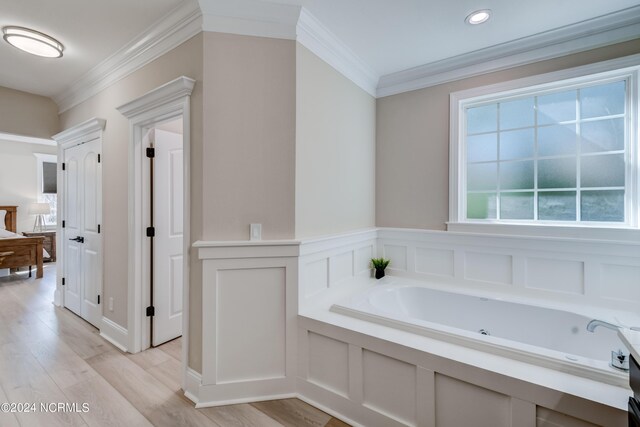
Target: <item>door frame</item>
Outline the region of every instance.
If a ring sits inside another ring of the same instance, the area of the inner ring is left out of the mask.
[[[99,139],[99,150],[102,154],[103,140],[103,132],[107,121],[95,117],[61,132],[51,137],[57,142],[57,179],[58,183],[57,192],[57,214],[58,218],[56,228],[56,257],[56,288],[54,294],[54,305],[64,308],[64,292],[62,281],[64,274],[64,261],[65,255],[62,222],[65,217],[65,175],[62,169],[62,165],[64,158],[64,150],[96,139]],[[102,223],[103,215],[103,180],[102,157],[99,169],[100,195],[98,200],[99,206],[98,210],[100,223]],[[103,238],[100,237],[100,248],[99,267],[101,274],[100,295],[103,295],[104,279],[104,249]],[[100,319],[98,329],[102,330],[102,319]]]
[[[190,138],[190,96],[196,81],[185,76],[181,76],[117,108],[119,112],[129,119],[130,136],[128,170],[129,174],[128,190],[129,214],[128,229],[129,235],[128,292],[128,351],[135,354],[145,348],[148,333],[144,294],[145,278],[145,271],[148,267],[149,249],[149,239],[146,235],[146,228],[148,221],[145,217],[145,205],[148,205],[148,190],[149,176],[144,173],[147,169],[145,148],[143,141],[146,131],[158,124],[182,116],[183,125],[183,286],[182,365],[182,387],[186,389],[189,335],[189,307],[190,247],[191,243],[190,224],[191,177],[190,158],[191,149]]]

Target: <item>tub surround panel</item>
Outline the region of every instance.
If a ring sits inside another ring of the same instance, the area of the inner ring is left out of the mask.
[[[439,427],[455,427],[464,426],[487,427],[507,427],[512,425],[511,414],[511,397],[441,374],[435,374],[435,387],[438,393],[435,407],[436,421],[435,425]]]
[[[337,293],[348,293],[354,285],[354,278],[357,283],[371,280],[370,258],[377,253],[376,241],[377,229],[366,229],[350,233],[326,237],[319,239],[310,239],[301,241],[299,263],[299,293],[300,297],[299,308],[302,312],[306,307],[313,307],[317,302]]]
[[[413,426],[417,425],[417,395],[416,391],[417,381],[417,366],[369,350],[363,349],[362,355],[364,400],[363,405],[375,411],[383,414],[403,424]]]
[[[399,426],[454,427],[465,425],[494,427],[498,426],[531,427],[544,420],[569,420],[577,426],[599,425],[621,427],[626,425],[626,412],[544,387],[458,362],[451,359],[420,351],[418,347],[436,347],[428,340],[420,345],[422,339],[409,335],[397,336],[398,340],[387,340],[389,328],[377,328],[380,338],[372,336],[366,321],[350,320],[347,328],[340,316],[330,314],[317,318],[302,315],[299,319],[299,356],[297,390],[303,399],[321,408],[329,408],[354,425],[373,426]],[[334,342],[349,343],[348,367],[338,365],[344,361],[344,356],[334,359],[334,375],[348,375],[337,382],[350,383],[349,394],[339,393],[311,378],[313,352],[330,353],[334,347]],[[413,341],[415,349],[401,344]]]
[[[619,300],[625,300],[630,299],[634,301],[640,301],[640,266],[615,264],[611,263],[601,263],[600,269],[597,273],[601,282],[606,281],[609,283],[615,283],[614,287],[603,286],[600,290],[602,297],[606,299]]]
[[[408,247],[400,245],[396,245],[384,244],[383,247],[383,257],[393,260],[388,267],[390,271],[406,271],[408,262]]]
[[[368,275],[371,269],[370,264],[372,259],[374,255],[374,245],[368,245],[355,250],[355,261],[354,265],[355,271],[355,275]]]
[[[311,297],[329,288],[329,258],[325,258],[308,263],[300,270],[304,272],[305,278],[304,282],[306,285],[303,295],[306,297]]]
[[[464,278],[469,280],[511,285],[513,282],[513,257],[510,255],[480,252],[469,251],[464,253],[465,267],[465,271]]]
[[[309,333],[308,338],[309,354],[308,375],[309,381],[344,397],[348,397],[349,391],[349,344],[336,340],[327,337],[319,334]]]
[[[581,261],[573,261],[568,259],[562,260],[545,258],[527,257],[526,262],[526,273],[527,287],[555,292],[562,292],[580,295],[585,294],[585,263]]]
[[[434,275],[449,277],[453,277],[455,273],[454,267],[455,265],[455,254],[454,250],[420,247],[416,249],[416,272],[419,273]]]
[[[345,281],[345,279],[350,278],[354,276],[354,263],[355,255],[353,250],[336,255],[330,258],[330,269],[329,273],[330,283],[329,287],[336,286]]]
[[[295,391],[297,275],[296,249],[292,254],[292,243],[285,240],[281,245],[275,243],[267,245],[240,245],[236,242],[226,249],[233,249],[234,258],[229,258],[221,248],[226,247],[216,243],[198,242],[198,254],[202,262],[203,293],[201,302],[203,319],[202,342],[202,355],[203,365],[201,382],[189,392],[199,406],[210,406],[226,404],[233,402],[255,401],[293,395]],[[265,255],[265,247],[270,249],[275,255],[271,257]],[[291,256],[282,255],[289,252]]]
[[[543,238],[523,236],[506,236],[421,230],[380,228],[378,232],[378,247],[383,249],[377,254],[391,259],[390,269],[391,274],[419,279],[435,280],[448,284],[453,288],[474,288],[508,293],[517,296],[539,298],[570,303],[584,303],[596,307],[634,311],[640,301],[640,289],[637,284],[640,273],[640,243],[618,242],[565,238]]]

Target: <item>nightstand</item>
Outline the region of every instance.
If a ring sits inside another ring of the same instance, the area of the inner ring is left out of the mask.
[[[56,262],[56,231],[43,231],[41,232],[23,232],[22,234],[26,237],[44,237],[43,248],[49,253],[50,257],[48,258],[43,258],[44,262]]]

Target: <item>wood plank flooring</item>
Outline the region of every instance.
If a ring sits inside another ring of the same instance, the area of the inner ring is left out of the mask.
[[[28,278],[25,273],[0,278],[0,403],[30,403],[43,404],[60,403],[75,404],[81,409],[84,403],[89,405],[89,411],[10,413],[0,412],[0,427],[29,426],[132,426],[291,427],[343,427],[347,424],[297,399],[290,399],[198,409],[184,396],[180,386],[181,343],[179,339],[135,355],[122,352],[100,337],[98,330],[66,309],[57,308],[52,304],[55,285],[55,264],[46,264],[44,279]]]

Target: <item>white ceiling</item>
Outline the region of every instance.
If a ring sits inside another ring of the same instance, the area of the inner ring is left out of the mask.
[[[182,0],[110,0],[106,1],[90,0],[0,0],[0,26],[13,25],[29,27],[50,35],[59,40],[65,47],[64,56],[60,59],[41,58],[24,53],[4,42],[0,42],[0,85],[11,88],[47,96],[51,96],[64,90],[90,69],[112,54],[178,5]]]
[[[636,6],[631,14],[640,19],[638,0],[539,0],[526,2],[518,0],[198,0],[203,12],[227,14],[241,9],[244,15],[263,15],[261,19],[272,20],[259,6],[275,3],[304,7],[372,70],[372,74],[382,76],[559,28]],[[63,94],[88,71],[124,46],[180,4],[183,0],[0,0],[0,26],[11,25],[27,26],[49,34],[62,42],[67,47],[61,60],[32,57],[0,41],[0,85],[47,96]],[[491,8],[494,14],[488,23],[478,26],[467,25],[463,19],[473,10]]]
[[[426,64],[590,19],[638,5],[639,0],[538,0],[532,1],[510,0],[279,0],[283,3],[301,4],[339,38],[380,76]],[[468,14],[479,9],[492,9],[492,18],[485,24],[472,27],[463,21]]]

